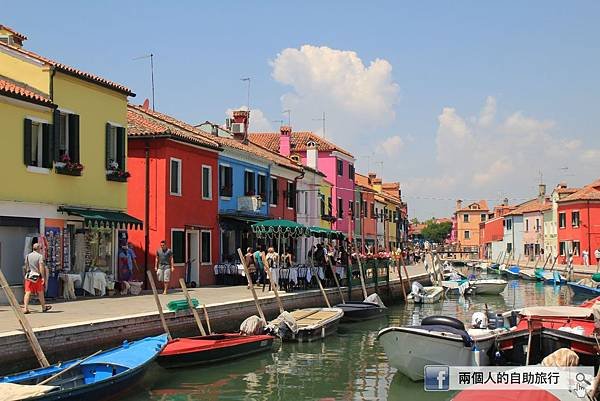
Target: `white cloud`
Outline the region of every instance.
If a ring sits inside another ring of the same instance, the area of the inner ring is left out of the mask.
[[[387,138],[380,143],[376,148],[379,153],[383,153],[390,157],[397,156],[405,144],[403,140],[400,136],[396,135]]]
[[[395,120],[394,108],[399,96],[399,85],[393,81],[391,63],[382,59],[376,59],[366,65],[356,52],[309,45],[304,45],[299,48],[285,48],[270,63],[272,67],[272,76],[277,82],[291,87],[291,91],[281,97],[282,108],[292,110],[292,125],[309,130],[320,131],[321,123],[314,121],[326,112],[327,137],[346,147],[356,139],[375,134],[378,127],[385,127]]]
[[[250,109],[250,117],[249,130],[252,132],[268,132],[273,131],[273,127],[269,119],[265,115],[262,110],[258,109]],[[234,110],[248,110],[247,106],[241,106],[234,109],[230,108],[225,111],[225,115],[231,119]]]
[[[497,108],[496,99],[491,96],[487,96],[485,104],[480,113],[478,121],[479,125],[485,127],[490,125],[493,121],[495,117]]]

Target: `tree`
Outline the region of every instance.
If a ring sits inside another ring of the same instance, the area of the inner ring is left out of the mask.
[[[446,239],[450,233],[452,229],[452,222],[447,222],[437,223],[433,220],[428,221],[426,226],[421,232],[424,239],[431,242],[439,243],[443,243]]]
[[[419,224],[419,222],[418,218],[415,217],[413,218],[409,221],[413,224]]]

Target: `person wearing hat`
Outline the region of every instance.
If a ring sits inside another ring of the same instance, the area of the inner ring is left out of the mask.
[[[50,305],[46,305],[44,294],[45,290],[45,286],[46,270],[44,262],[44,258],[41,252],[39,243],[35,243],[32,248],[32,252],[26,255],[24,268],[25,276],[24,288],[25,292],[24,299],[24,308],[23,313],[30,314],[29,305],[30,298],[32,293],[38,296],[42,308],[42,312],[46,312],[52,308]]]

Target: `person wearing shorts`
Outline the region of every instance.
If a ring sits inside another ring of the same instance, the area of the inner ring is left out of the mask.
[[[173,254],[172,250],[167,247],[165,239],[160,243],[161,247],[157,251],[156,256],[155,269],[157,276],[159,282],[163,283],[163,294],[166,295],[168,291],[170,283],[171,274],[174,270]]]
[[[24,268],[25,272],[25,276],[24,287],[25,291],[24,300],[24,308],[23,312],[26,314],[30,314],[29,305],[30,298],[32,293],[38,296],[42,308],[42,312],[46,312],[51,309],[51,305],[46,305],[44,296],[46,272],[44,263],[43,256],[40,252],[40,243],[33,244],[33,251],[26,255]]]

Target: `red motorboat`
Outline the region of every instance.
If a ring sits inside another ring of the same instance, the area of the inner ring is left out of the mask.
[[[521,310],[521,318],[517,326],[506,333],[499,336],[497,340],[497,348],[500,352],[504,363],[520,365],[525,365],[529,354],[529,364],[539,363],[546,356],[561,348],[569,348],[578,354],[582,365],[597,367],[600,348],[595,336],[596,330],[591,307],[594,304],[590,304],[585,307],[571,307],[567,306],[551,307],[534,307]],[[527,349],[531,332],[531,350]]]
[[[157,362],[162,366],[166,368],[175,368],[196,365],[202,365],[236,358],[260,352],[267,351],[271,349],[274,337],[269,335],[249,335],[233,333],[227,333],[223,334],[219,334],[186,338],[180,338],[171,340],[157,358]]]

